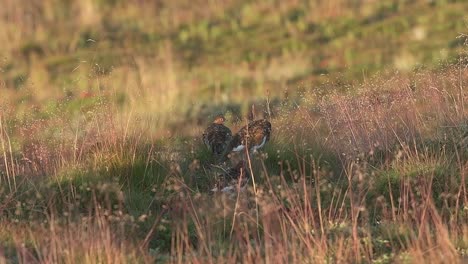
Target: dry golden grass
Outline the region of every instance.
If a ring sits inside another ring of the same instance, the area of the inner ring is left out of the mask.
[[[118,116],[111,105],[104,104],[82,113],[80,119],[72,122],[59,116],[45,120],[8,127],[13,121],[2,119],[2,185],[0,253],[4,261],[48,263],[62,262],[67,263],[185,262],[202,263],[272,262],[285,263],[363,262],[388,263],[461,263],[466,259],[468,239],[466,174],[468,167],[466,140],[468,114],[465,71],[455,66],[439,73],[422,72],[410,80],[398,75],[385,79],[373,80],[346,93],[325,95],[305,94],[300,103],[286,100],[272,109],[273,136],[263,154],[250,157],[256,186],[234,196],[207,194],[216,173],[205,166],[207,157],[199,138],[164,137],[143,120],[133,119],[131,114]],[[196,134],[202,128],[195,126],[185,131],[185,135]],[[12,143],[13,131],[19,140]]]
[[[79,1],[33,0],[26,4],[11,0],[5,0],[0,11],[0,41],[4,44],[0,53],[0,226],[0,263],[9,263],[327,263],[465,263],[468,258],[468,98],[465,35],[454,41],[451,32],[462,27],[453,17],[462,18],[467,5],[462,2],[327,1],[277,1],[269,2],[203,1]],[[200,140],[201,133],[214,114],[225,112],[233,131],[245,124],[244,115],[254,103],[259,117],[266,111],[273,126],[272,138],[260,153],[248,157],[252,178],[246,191],[230,195],[209,193],[220,172],[209,165],[212,158]],[[412,68],[423,56],[438,62],[459,62],[422,69]],[[402,72],[384,72],[372,78],[361,68],[374,67],[373,72],[390,63]],[[389,46],[374,48],[390,38]]]

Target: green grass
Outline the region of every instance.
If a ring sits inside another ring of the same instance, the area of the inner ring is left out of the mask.
[[[69,259],[64,255],[53,256],[43,251],[48,247],[80,253],[84,250],[89,258],[101,260],[104,256],[79,243],[51,244],[38,235],[51,228],[61,230],[52,234],[52,239],[68,241],[70,234],[81,234],[90,245],[97,242],[85,232],[87,223],[96,225],[97,236],[112,234],[113,240],[104,240],[98,244],[111,250],[105,261],[117,260],[162,261],[190,260],[205,261],[228,257],[239,260],[249,260],[248,250],[255,250],[255,259],[271,258],[269,247],[274,247],[278,252],[293,247],[289,252],[283,251],[282,260],[317,260],[325,257],[331,261],[343,260],[386,263],[407,259],[417,261],[435,258],[434,248],[440,247],[455,262],[466,250],[466,224],[463,220],[466,215],[466,153],[460,143],[464,138],[466,113],[457,112],[460,107],[452,107],[451,94],[457,94],[459,82],[440,72],[441,79],[432,84],[447,92],[428,95],[418,104],[412,104],[409,111],[406,103],[421,100],[416,93],[404,99],[389,91],[381,96],[394,103],[368,105],[374,93],[365,89],[348,95],[326,96],[326,101],[303,99],[311,108],[281,106],[273,122],[273,137],[261,152],[251,156],[257,192],[255,199],[252,186],[238,198],[209,193],[216,175],[221,172],[209,165],[213,158],[198,136],[166,138],[157,138],[147,123],[132,122],[127,126],[128,119],[102,119],[97,113],[107,116],[108,108],[88,106],[87,118],[77,127],[59,137],[36,134],[33,143],[42,153],[30,148],[18,148],[12,158],[29,157],[33,166],[43,165],[40,176],[29,170],[26,163],[16,171],[17,191],[4,187],[1,192],[3,202],[1,220],[9,229],[0,229],[5,234],[3,258],[20,262],[16,243],[26,243],[34,258],[60,259],[65,262],[85,261],[78,257]],[[360,143],[369,139],[387,139],[378,148]],[[442,112],[436,120],[430,108],[442,101]],[[337,110],[356,108],[352,119]],[[374,130],[376,123],[394,132],[384,137],[383,130]],[[410,124],[405,116],[406,111],[419,114]],[[326,247],[309,248],[307,243],[320,243],[325,243]],[[346,137],[353,134],[355,139],[350,143]],[[401,117],[395,122],[387,116]],[[67,126],[54,120],[51,124]],[[21,228],[27,228],[28,234],[20,232]],[[392,90],[406,89],[393,85]],[[52,115],[46,121],[52,121],[57,115]],[[75,146],[80,146],[73,152],[68,151]],[[229,123],[239,128],[243,124]],[[101,132],[92,132],[98,126]],[[41,129],[49,128],[46,122]],[[408,137],[410,131],[418,131]]]
[[[143,263],[166,262],[228,263],[249,262],[321,263],[325,262],[362,263],[420,263],[462,263],[467,258],[468,233],[467,220],[468,109],[465,37],[455,38],[465,31],[468,7],[463,1],[379,1],[367,4],[336,1],[265,2],[245,1],[160,1],[157,5],[149,1],[132,2],[117,0],[66,2],[42,1],[37,8],[20,4],[32,16],[27,19],[16,12],[12,0],[4,2],[9,16],[1,16],[0,38],[6,46],[0,52],[0,154],[0,263]],[[222,170],[212,166],[213,157],[200,138],[203,130],[215,114],[224,113],[233,132],[245,125],[245,115],[255,105],[257,119],[268,109],[273,127],[271,139],[260,152],[251,156],[252,177],[245,192],[229,195],[210,192]]]
[[[274,98],[280,96],[286,85],[290,87],[322,85],[325,73],[327,80],[339,79],[342,83],[357,83],[383,70],[394,69],[410,73],[422,65],[435,69],[442,63],[455,61],[463,51],[463,39],[455,38],[466,29],[466,13],[468,6],[461,1],[453,1],[434,4],[422,2],[408,3],[385,2],[365,5],[344,5],[340,19],[319,12],[322,7],[311,3],[285,4],[282,9],[276,9],[274,5],[242,1],[237,3],[221,5],[222,11],[208,11],[208,15],[196,20],[181,20],[169,26],[167,22],[171,14],[177,17],[180,11],[195,14],[196,10],[162,8],[155,11],[159,16],[151,15],[148,11],[154,8],[146,2],[142,7],[121,3],[117,4],[84,2],[72,8],[90,8],[94,15],[115,14],[90,26],[82,25],[78,19],[46,25],[43,11],[37,13],[37,23],[44,31],[19,40],[3,51],[2,74],[7,89],[16,89],[18,94],[30,94],[29,105],[68,96],[70,104],[80,104],[78,96],[84,91],[91,91],[93,95],[103,95],[114,98],[130,109],[151,103],[138,101],[139,96],[151,96],[158,92],[154,86],[174,86],[186,92],[176,95],[179,103],[175,110],[176,99],[161,100],[158,104],[168,104],[173,111],[186,112],[189,105],[202,103],[212,107],[221,104],[219,97],[230,98],[229,102],[239,104],[246,96],[258,98],[264,96],[267,89]],[[71,4],[53,5],[44,1],[44,8],[50,11],[54,20],[59,21]],[[19,32],[29,31],[28,22],[18,24]],[[17,96],[6,96],[6,102],[13,102]],[[160,77],[154,80],[153,72],[162,72]],[[219,87],[219,93],[213,101],[212,96]],[[294,90],[290,96],[300,96]],[[334,1],[330,6],[339,7]],[[139,110],[139,115],[148,115]]]

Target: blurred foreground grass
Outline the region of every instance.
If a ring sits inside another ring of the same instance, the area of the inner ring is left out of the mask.
[[[351,85],[367,80],[379,72],[384,75],[398,71],[410,77],[423,68],[438,69],[459,60],[466,37],[460,36],[466,29],[468,6],[464,1],[286,1],[141,1],[90,1],[33,1],[29,3],[7,0],[0,11],[2,22],[0,33],[2,44],[0,68],[1,108],[14,108],[11,113],[22,118],[30,118],[36,114],[44,118],[61,112],[64,105],[67,114],[86,110],[86,106],[98,97],[115,106],[117,111],[126,113],[131,112],[141,118],[148,118],[161,126],[189,121],[198,122],[213,112],[229,110],[235,114],[246,110],[252,101],[257,101],[270,93],[271,99],[284,97],[285,90],[289,97],[299,97],[302,92],[327,93],[334,90],[344,90]]]
[[[143,120],[123,119],[105,102],[79,114],[79,118],[72,122],[65,116],[37,120],[30,123],[1,122],[0,142],[2,146],[0,204],[0,260],[10,262],[120,263],[133,262],[256,262],[260,261],[291,262],[368,262],[383,263],[402,262],[461,263],[466,260],[468,247],[468,222],[466,173],[468,168],[468,95],[465,88],[468,76],[460,74],[460,64],[438,72],[420,72],[411,84],[406,77],[397,75],[357,86],[353,93],[335,93],[324,96],[305,94],[300,105],[285,99],[274,110],[272,139],[260,154],[252,156],[253,172],[257,186],[237,195],[215,195],[209,192],[220,171],[209,166],[210,156],[200,139],[201,127],[185,126],[184,136],[165,136],[151,130],[152,124]],[[241,122],[232,125],[233,130],[241,126]]]

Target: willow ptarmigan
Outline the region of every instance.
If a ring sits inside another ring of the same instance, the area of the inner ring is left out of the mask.
[[[221,158],[222,154],[225,153],[227,147],[232,138],[232,133],[230,129],[224,125],[225,119],[224,115],[219,115],[215,117],[215,118],[212,124],[207,127],[203,134],[203,140],[206,146],[209,148],[216,158]]]
[[[218,176],[218,180],[215,186],[211,191],[216,192],[233,193],[237,190],[242,191],[246,186],[250,179],[250,175],[246,163],[241,159],[234,168],[230,168],[220,175]]]
[[[265,119],[251,121],[247,126],[242,127],[232,138],[226,150],[227,152],[224,154],[228,155],[230,151],[238,152],[244,150],[247,146],[250,152],[254,152],[265,145],[265,143],[269,141],[271,133],[271,123]]]

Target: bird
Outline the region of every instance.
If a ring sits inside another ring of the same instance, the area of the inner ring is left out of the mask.
[[[225,119],[224,115],[219,115],[215,116],[213,123],[208,126],[203,133],[202,138],[204,143],[216,158],[221,158],[227,147],[232,139],[232,133],[230,129],[224,125]]]
[[[239,188],[239,190],[243,190],[247,185],[250,179],[250,174],[245,162],[241,159],[237,164],[237,165],[224,171],[222,174],[218,175],[218,179],[214,188],[210,191],[215,192],[232,193]]]
[[[266,119],[262,119],[258,120],[252,121],[245,126],[240,129],[232,138],[228,145],[224,154],[226,156],[232,151],[236,152],[243,151],[247,147],[249,152],[255,152],[259,149],[263,147],[269,140],[271,135],[271,131],[272,127],[270,122]]]

